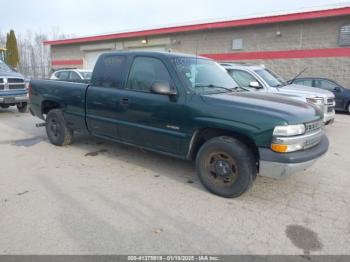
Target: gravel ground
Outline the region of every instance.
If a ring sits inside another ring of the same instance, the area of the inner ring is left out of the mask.
[[[19,114],[13,110],[0,110],[0,254],[198,254],[350,254],[350,137],[350,116],[343,114],[337,115],[336,123],[326,129],[331,141],[330,152],[309,170],[281,181],[258,177],[252,190],[239,199],[224,199],[208,193],[199,182],[192,163],[179,160],[89,137],[78,137],[73,145],[61,149],[48,143],[44,129],[33,127],[39,121],[28,114]]]

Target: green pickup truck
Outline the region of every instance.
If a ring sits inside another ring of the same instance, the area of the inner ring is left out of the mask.
[[[183,159],[195,161],[200,180],[209,191],[222,197],[238,197],[249,189],[258,174],[274,178],[283,178],[309,167],[328,150],[329,142],[323,131],[322,113],[313,105],[276,96],[247,92],[239,87],[220,65],[209,59],[181,54],[150,52],[114,52],[101,55],[96,64],[90,84],[84,84],[45,80],[30,82],[30,112],[45,121],[46,131],[50,142],[58,146],[69,145],[72,141],[74,132],[85,132],[97,137],[142,148]]]

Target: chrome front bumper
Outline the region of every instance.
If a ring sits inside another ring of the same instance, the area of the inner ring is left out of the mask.
[[[328,113],[324,114],[323,122],[326,124],[329,124],[334,122],[335,118],[335,111],[334,109],[332,113]]]
[[[29,98],[28,100],[28,96],[15,96],[14,99],[13,103],[12,100],[9,104],[17,103],[21,103],[28,102]],[[5,98],[8,98],[6,97],[0,97],[0,103],[3,103],[1,104],[5,103]]]
[[[336,104],[335,99],[329,98],[328,98],[325,103],[324,114],[324,118],[323,120],[325,124],[330,124],[334,122],[335,118],[335,108]]]
[[[311,166],[315,164],[316,160],[313,160],[302,163],[289,164],[283,163],[264,161],[260,161],[260,171],[259,173],[261,176],[268,177],[275,179],[281,179],[286,178],[296,173],[304,171],[311,167]]]
[[[281,179],[285,178],[294,174],[305,170],[309,168],[321,157],[328,151],[329,145],[329,141],[327,137],[323,136],[320,143],[318,145],[308,149],[296,152],[283,154],[274,152],[267,148],[263,148],[259,149],[260,158],[259,167],[259,174],[262,176],[268,177],[276,179]]]

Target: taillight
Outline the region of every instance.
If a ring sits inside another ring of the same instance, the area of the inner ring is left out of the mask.
[[[27,85],[28,94],[29,98],[29,100],[31,100],[31,96],[32,86],[30,81]]]

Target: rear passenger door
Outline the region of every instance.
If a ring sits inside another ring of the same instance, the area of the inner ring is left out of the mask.
[[[120,104],[121,98],[121,91],[124,84],[125,70],[127,60],[126,56],[112,54],[108,54],[100,57],[97,63],[90,86],[88,87],[86,97],[86,120],[89,131],[96,136],[120,140],[120,137],[118,131],[118,127],[120,123],[120,120],[125,111],[124,106]]]
[[[61,71],[58,77],[58,80],[61,81],[68,81],[69,77],[69,71]]]
[[[123,123],[119,128],[120,134],[124,141],[175,155],[181,154],[183,143],[186,137],[183,126],[187,117],[183,112],[184,97],[179,94],[176,98],[165,95],[156,94],[151,92],[151,87],[154,82],[167,82],[176,90],[174,82],[165,64],[159,59],[152,57],[135,57],[132,63],[125,89],[122,92],[122,98],[121,102],[124,106],[125,110],[121,119]]]
[[[311,79],[299,79],[301,80],[296,80],[293,82],[294,84],[306,86],[313,87],[313,80]]]
[[[73,71],[71,71],[69,75],[69,81],[72,82],[82,82],[82,80],[80,76],[78,75],[79,74]]]

